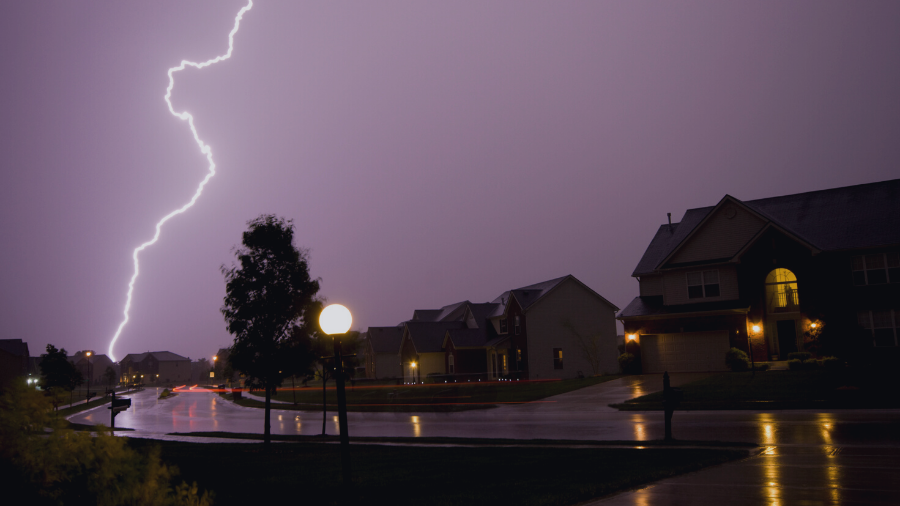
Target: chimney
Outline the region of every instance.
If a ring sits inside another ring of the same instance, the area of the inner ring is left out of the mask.
[[[667,213],[668,221],[668,227],[669,231],[672,231],[671,213]]]

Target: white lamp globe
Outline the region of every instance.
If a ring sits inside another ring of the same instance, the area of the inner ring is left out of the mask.
[[[350,312],[345,306],[338,304],[331,304],[324,309],[320,314],[319,323],[322,330],[328,335],[343,334],[349,330],[352,324],[352,317]]]

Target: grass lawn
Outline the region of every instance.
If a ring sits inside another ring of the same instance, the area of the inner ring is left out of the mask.
[[[160,445],[162,460],[180,468],[179,480],[197,483],[200,489],[213,490],[216,505],[279,504],[341,504],[518,505],[569,505],[671,476],[746,457],[745,450],[652,448],[644,449],[622,449],[614,448],[580,449],[530,447],[450,448],[362,445],[351,445],[353,487],[341,485],[339,446],[331,444],[274,444],[267,453],[261,445],[226,443],[201,444],[133,439],[128,444],[141,451],[151,445]]]
[[[723,409],[795,409],[818,408],[900,408],[900,396],[896,396],[897,379],[880,374],[846,369],[841,371],[818,370],[804,371],[776,371],[725,373],[708,377],[682,386],[683,399],[678,409],[686,410]],[[625,410],[662,410],[662,391],[629,400],[614,407]]]
[[[621,376],[610,375],[580,379],[536,381],[432,384],[418,385],[359,386],[346,388],[348,411],[445,412],[490,408],[500,404],[534,402],[552,396],[605,382]],[[278,409],[290,409],[320,411],[322,406],[322,386],[292,389],[285,384],[273,398],[279,400],[293,403],[295,398],[298,405],[288,404],[272,405]],[[238,404],[250,407],[264,407],[264,397],[245,393]],[[337,408],[336,390],[330,381],[326,392],[328,409],[333,410]]]
[[[62,418],[99,406],[109,403],[110,399],[102,396],[92,400],[88,403],[84,403],[65,408],[61,408],[57,411],[57,415]]]

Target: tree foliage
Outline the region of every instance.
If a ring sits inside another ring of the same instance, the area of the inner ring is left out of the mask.
[[[18,386],[0,397],[0,483],[5,495],[23,504],[170,505],[211,505],[211,496],[208,492],[199,493],[196,483],[171,486],[172,477],[177,474],[177,469],[165,465],[160,461],[158,448],[144,455],[128,447],[126,438],[115,437],[102,426],[97,426],[97,434],[80,433],[64,428],[65,422],[50,415],[50,401],[34,389]],[[54,429],[45,434],[44,427]]]
[[[248,223],[248,230],[243,233],[242,245],[235,251],[239,266],[221,267],[226,283],[226,295],[221,309],[229,332],[235,337],[228,360],[234,369],[245,374],[247,386],[266,389],[265,435],[268,443],[270,397],[273,390],[280,385],[285,377],[295,374],[305,374],[311,365],[310,338],[317,329],[318,310],[321,306],[317,297],[320,281],[310,278],[308,266],[308,254],[293,245],[293,222],[271,215],[263,215]]]
[[[48,344],[46,348],[47,352],[40,363],[41,375],[41,387],[45,390],[49,390],[55,388],[60,388],[70,391],[85,382],[83,376],[72,363],[68,361],[67,353],[65,349],[57,349],[53,344]]]
[[[108,387],[114,386],[117,381],[117,375],[115,371],[111,366],[107,366],[107,367],[102,376],[103,380]]]

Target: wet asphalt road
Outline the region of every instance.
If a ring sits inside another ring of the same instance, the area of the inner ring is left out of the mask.
[[[842,410],[822,411],[795,410],[789,411],[716,411],[676,412],[673,419],[673,436],[680,440],[714,440],[756,443],[762,445],[760,454],[745,460],[662,481],[645,488],[608,498],[596,504],[724,504],[734,506],[746,504],[900,504],[900,410]],[[423,437],[427,436],[535,439],[642,440],[662,439],[664,429],[662,412],[619,412],[606,405],[658,390],[662,380],[658,374],[619,379],[547,399],[552,402],[502,406],[494,409],[449,413],[349,413],[350,436]],[[116,426],[136,429],[127,435],[171,439],[164,434],[172,432],[224,431],[262,433],[263,410],[238,406],[200,388],[161,401],[155,388],[132,394],[132,408],[116,416]],[[318,435],[322,429],[322,413],[272,410],[272,433]],[[109,410],[102,407],[70,417],[71,422],[109,424]],[[326,427],[328,434],[338,434],[336,413],[328,412]],[[697,379],[698,375],[672,374],[673,387]]]

